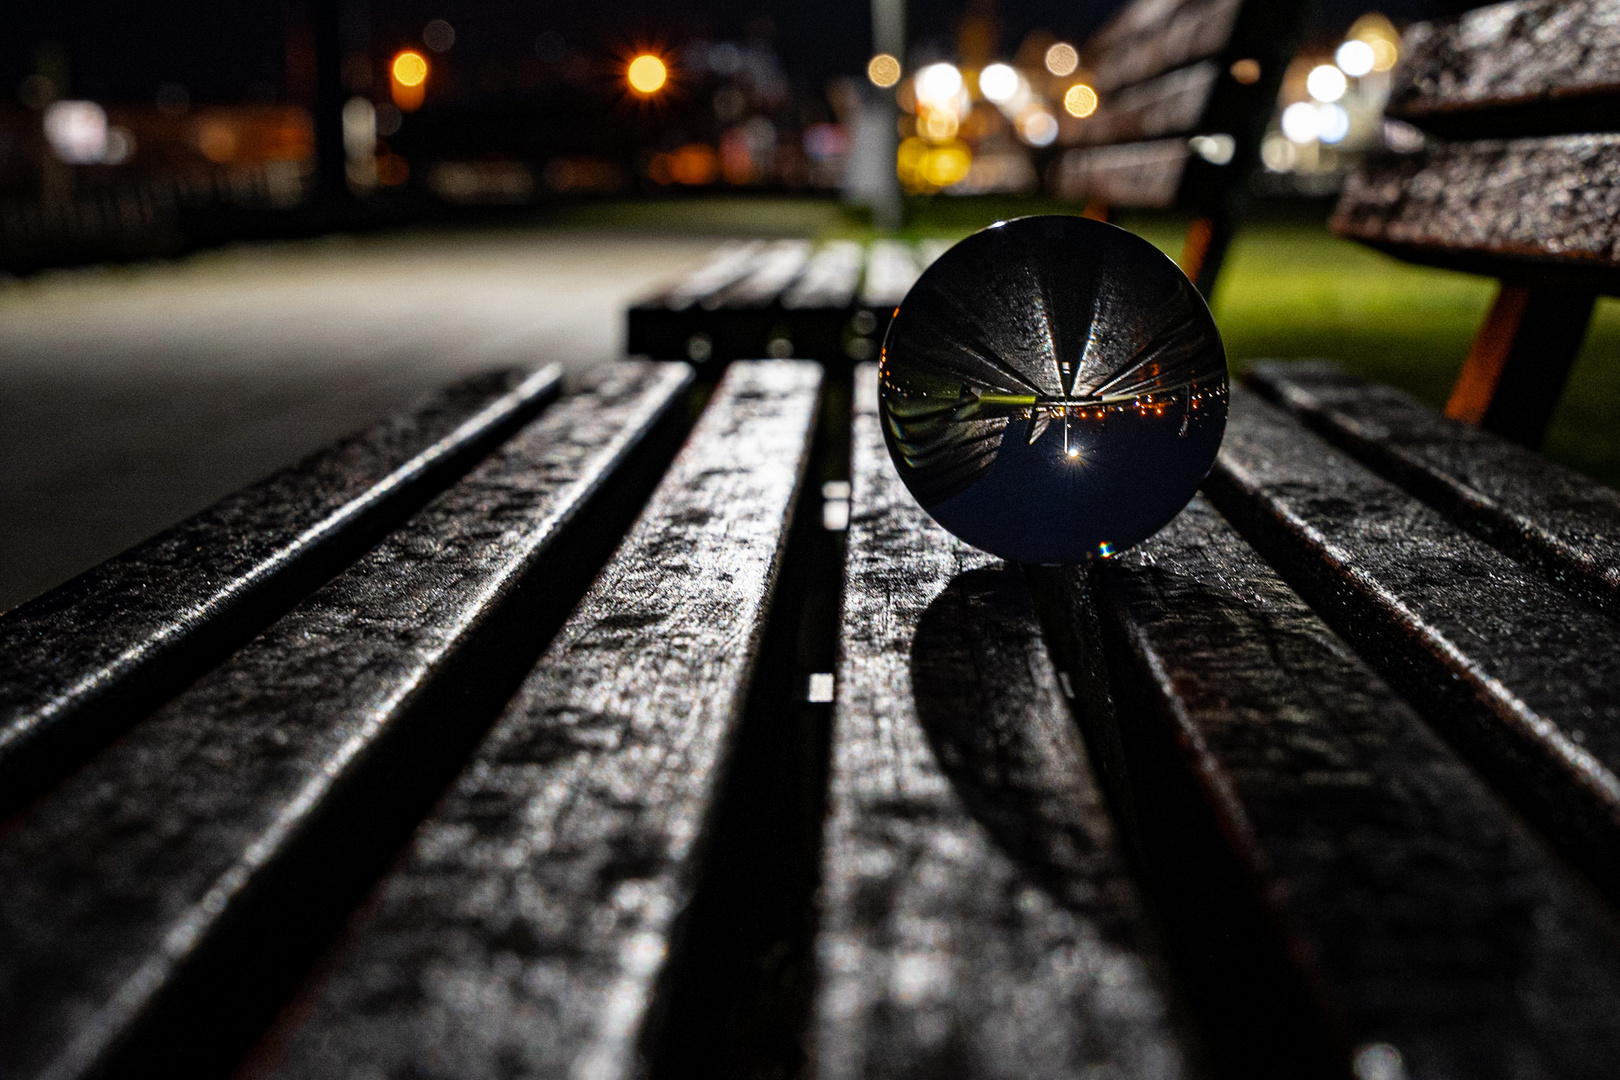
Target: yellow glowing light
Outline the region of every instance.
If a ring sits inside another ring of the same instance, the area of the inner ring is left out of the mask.
[[[405,50],[396,56],[392,65],[392,75],[395,82],[404,87],[417,87],[424,83],[428,74],[428,65],[426,59],[419,53],[412,50]]]
[[[1064,108],[1073,117],[1082,118],[1091,116],[1097,109],[1099,102],[1098,95],[1092,87],[1083,83],[1078,83],[1068,89],[1064,97]]]
[[[1079,57],[1075,48],[1067,43],[1059,42],[1049,47],[1045,55],[1045,65],[1052,74],[1060,77],[1072,74],[1078,65]]]
[[[1398,59],[1398,48],[1396,44],[1386,40],[1381,39],[1370,42],[1374,57],[1372,71],[1383,72],[1391,70],[1395,65]]]
[[[922,135],[931,141],[942,142],[953,139],[957,134],[959,123],[954,113],[944,110],[928,110],[923,116],[918,126]]]
[[[627,79],[632,89],[641,94],[648,95],[655,93],[665,85],[668,77],[666,65],[659,57],[649,54],[642,54],[633,59],[627,69]]]
[[[1262,72],[1260,63],[1255,58],[1243,58],[1234,62],[1229,69],[1232,78],[1237,82],[1243,85],[1252,85],[1260,80]]]
[[[900,79],[902,72],[901,64],[896,57],[886,53],[879,53],[871,58],[867,66],[867,74],[870,81],[879,88],[888,88],[894,86]]]

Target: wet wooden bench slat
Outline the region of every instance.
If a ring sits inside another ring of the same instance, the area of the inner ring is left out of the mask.
[[[1118,800],[1138,809],[1149,864],[1184,908],[1195,907],[1194,942],[1206,979],[1233,1011],[1227,1018],[1236,1074],[1369,1075],[1372,1061],[1392,1045],[1413,1077],[1601,1076],[1620,1052],[1620,944],[1581,884],[1391,689],[1358,658],[1201,497],[1156,538],[1092,570],[1043,571],[1069,605],[1086,655],[1063,657],[1078,679],[1076,700],[1097,744],[1116,747]],[[1224,916],[1219,883],[1196,839],[1216,843],[1239,870],[1252,918],[1293,972],[1289,997],[1305,1002],[1333,1059],[1324,1070],[1307,1058],[1287,1062],[1288,1034],[1242,985],[1263,949],[1233,931],[1247,921]]]
[[[1435,511],[1324,442],[1251,392],[1236,387],[1224,447],[1204,490],[1254,547],[1506,794],[1612,895],[1620,895],[1620,685],[1613,658],[1620,654],[1620,628],[1492,547],[1454,527]]]
[[[1612,0],[1525,0],[1468,11],[1453,21],[1415,24],[1402,41],[1402,52],[1386,114],[1450,137],[1510,136],[1517,134],[1560,134],[1612,129],[1620,102],[1620,27]]]
[[[84,754],[194,677],[347,562],[555,398],[561,371],[554,367],[530,375],[500,374],[467,380],[437,393],[410,414],[348,439],[217,503],[213,507],[0,617],[0,810],[10,809],[55,780]]]
[[[1330,225],[1336,232],[1392,252],[1405,259],[1535,284],[1581,286],[1607,293],[1620,292],[1620,185],[1605,179],[1620,175],[1620,134],[1587,134],[1433,144],[1413,154],[1384,154],[1373,157],[1349,177]]]
[[[763,240],[723,245],[701,266],[663,291],[631,306],[627,312],[626,353],[660,359],[706,361],[712,354],[712,326],[703,303],[749,275],[759,267],[767,246]]]
[[[1017,571],[958,542],[931,521],[904,489],[888,458],[875,407],[875,369],[859,370],[853,448],[853,492],[821,908],[816,1056],[822,1079],[940,1075],[975,1077],[1187,1076],[1185,1055],[1120,846],[1046,656],[1026,586]]]
[[[513,1074],[605,1078],[638,1075],[642,1030],[682,912],[690,900],[702,835],[759,647],[813,431],[821,375],[813,364],[732,364],[693,433],[633,529],[448,794],[423,824],[301,1009],[293,1011],[268,1072],[274,1076],[323,1078],[369,1070],[450,1077]]]
[[[1251,385],[1357,459],[1442,511],[1452,520],[1521,561],[1536,567],[1560,586],[1613,617],[1620,617],[1620,493],[1558,466],[1519,445],[1469,425],[1439,417],[1398,389],[1365,381],[1326,361],[1256,364],[1249,377]]]
[[[639,499],[616,475],[636,467],[655,475],[682,429],[688,368],[626,364],[547,412],[393,534],[171,703],[143,722],[0,833],[0,1072],[19,1078],[126,1075],[133,1062],[180,1059],[222,1037],[203,1016],[227,1027],[253,1020],[262,978],[273,982],[281,951],[305,957],[324,920],[341,919],[448,778],[539,652],[544,626],[558,623],[585,582],[569,587],[618,537],[599,532],[616,515],[606,498]]]

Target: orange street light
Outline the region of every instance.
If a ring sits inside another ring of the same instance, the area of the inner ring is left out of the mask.
[[[407,49],[398,53],[390,65],[392,98],[396,106],[403,112],[413,112],[422,105],[425,95],[425,85],[429,71],[428,61],[418,51]]]
[[[667,66],[659,57],[651,54],[642,54],[635,57],[628,66],[626,73],[628,83],[634,91],[644,96],[652,95],[665,86],[668,78]]]

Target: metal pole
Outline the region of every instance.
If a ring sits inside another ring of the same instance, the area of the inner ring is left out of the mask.
[[[894,93],[890,90],[879,90],[879,107],[884,122],[886,161],[882,182],[874,193],[872,209],[874,226],[887,230],[897,229],[902,224],[902,201],[895,166],[895,157],[898,146],[898,111]],[[874,53],[888,53],[905,65],[905,0],[872,0],[872,18]]]

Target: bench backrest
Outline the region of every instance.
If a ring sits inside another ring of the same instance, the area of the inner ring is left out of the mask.
[[[1620,115],[1614,108],[1620,85],[1620,5],[1608,0],[1514,0],[1407,30],[1386,116],[1422,129],[1426,137],[1415,153],[1377,153],[1350,177],[1331,222],[1335,231],[1413,261],[1497,277],[1504,283],[1448,404],[1448,413],[1533,446],[1539,444],[1580,344],[1597,294],[1620,294]]]
[[[1066,197],[1086,201],[1094,217],[1113,207],[1172,208],[1192,211],[1199,220],[1190,232],[1182,266],[1207,295],[1229,240],[1235,203],[1259,160],[1259,145],[1272,112],[1282,77],[1302,30],[1305,5],[1289,0],[1137,0],[1118,14],[1082,47],[1084,69],[1099,96],[1097,111],[1080,126],[1081,145],[1066,152],[1059,164],[1058,191]]]

